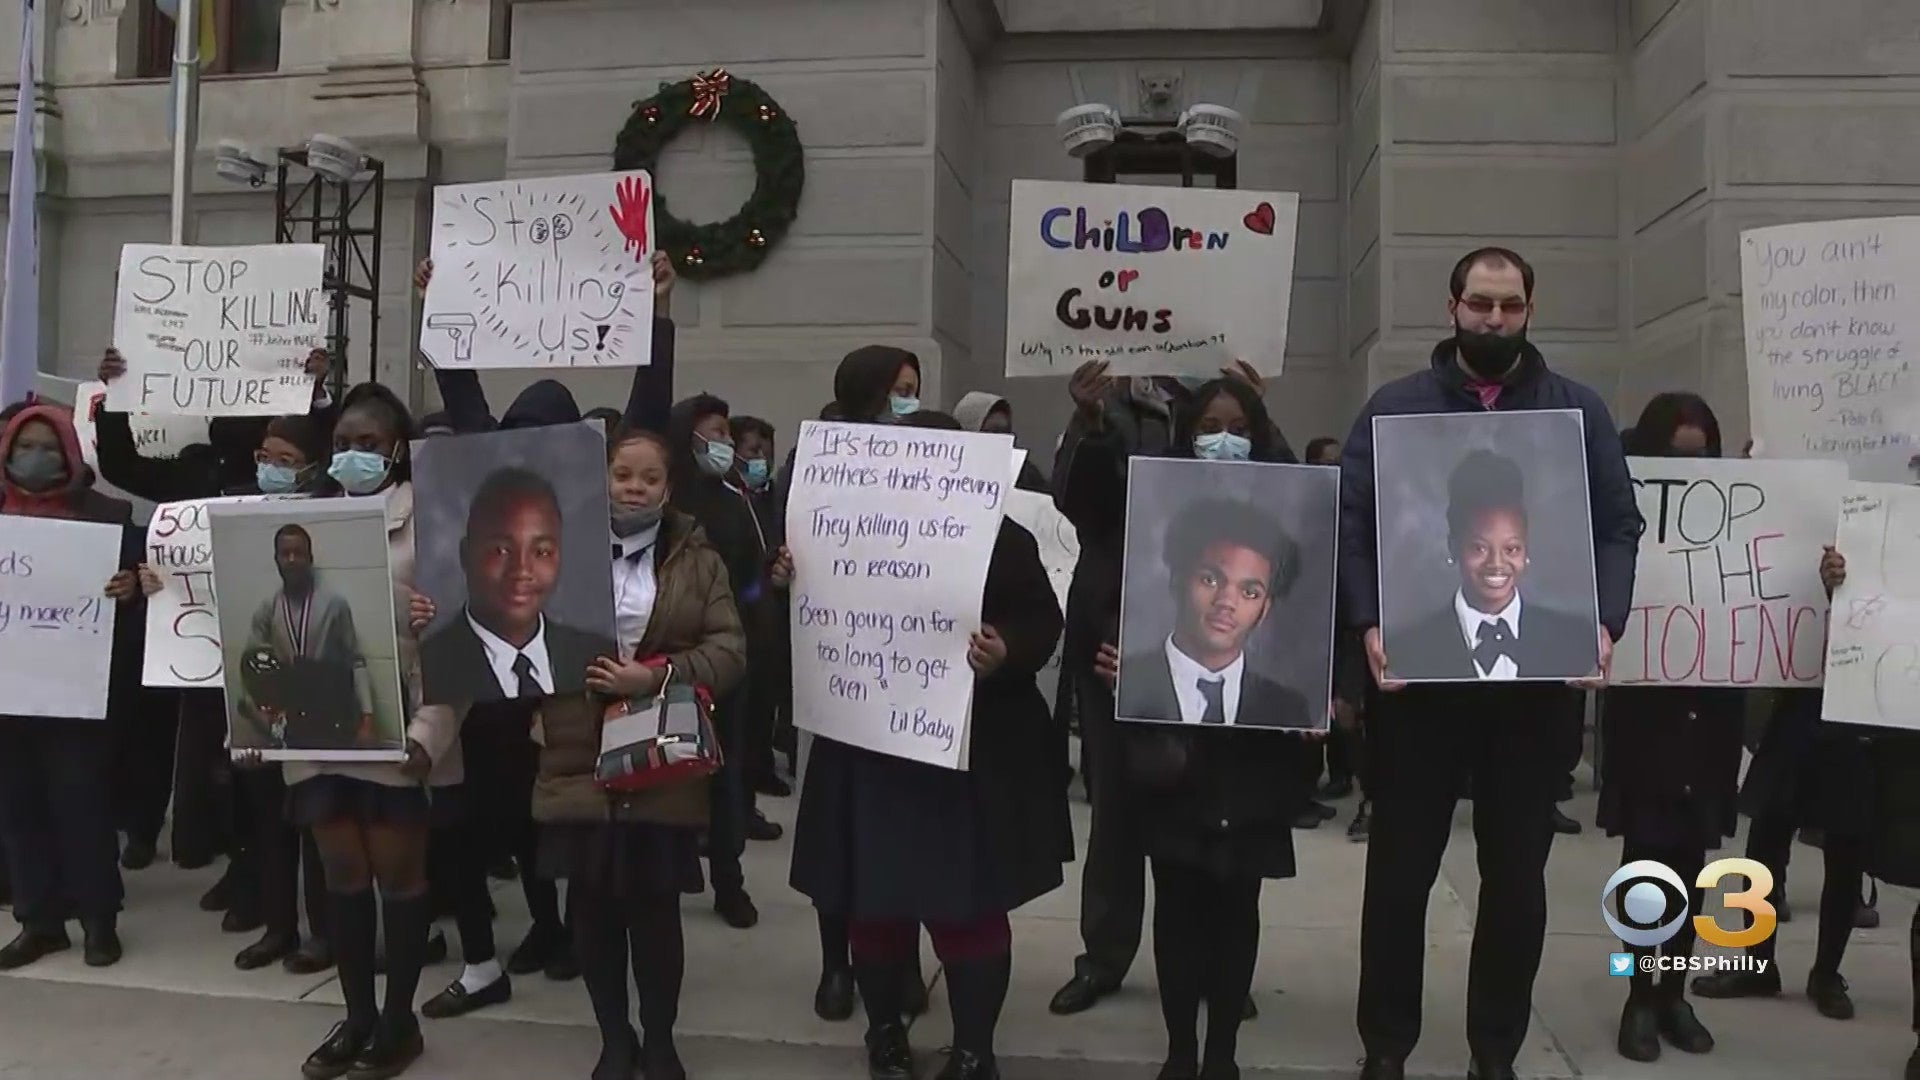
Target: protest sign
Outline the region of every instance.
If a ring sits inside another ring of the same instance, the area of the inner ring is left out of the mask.
[[[327,303],[321,291],[325,248],[315,243],[212,247],[129,244],[122,248],[115,307],[114,343],[127,363],[127,373],[107,388],[107,407],[127,413],[268,416],[305,413],[311,405],[313,380],[304,373],[308,353],[323,344]]]
[[[974,675],[966,660],[970,635],[979,628],[986,575],[1010,490],[1012,440],[1008,436],[901,427],[809,422],[802,424],[788,512],[789,543],[796,571],[791,597],[795,724],[816,734],[890,755],[964,770]]]
[[[1066,375],[1088,360],[1108,360],[1112,374],[1212,375],[1238,357],[1271,376],[1281,372],[1288,323],[1298,207],[1297,194],[1015,180],[1012,186],[1005,373],[1011,376]]]
[[[651,363],[653,296],[650,256],[655,247],[652,177],[642,169],[625,172],[441,186],[435,189],[432,240],[434,272],[426,293],[420,335],[420,351],[437,368],[628,367]]]
[[[1616,685],[1783,687],[1820,685],[1826,650],[1827,599],[1817,571],[1824,546],[1833,543],[1839,494],[1846,482],[1845,467],[1837,462],[1632,457],[1628,461],[1645,527],[1640,543],[1634,597],[1625,633],[1613,651],[1611,682]]]
[[[1920,216],[1802,223],[1742,232],[1741,263],[1750,406],[1754,434],[1766,457],[1846,460],[1855,479],[1893,481],[1912,480],[1909,465],[1920,445],[1920,382],[1910,368],[1920,349],[1920,320],[1911,314],[1920,293]]]
[[[135,414],[128,417],[136,450],[143,458],[176,459],[185,447],[208,442],[208,419],[201,416]],[[105,404],[106,384],[99,381],[77,383],[75,394],[74,423],[83,456],[89,465],[98,469],[96,415]]]
[[[8,715],[100,719],[106,715],[116,604],[104,596],[104,587],[119,567],[122,529],[114,525],[9,515],[0,517],[0,698]]]
[[[148,597],[143,684],[158,687],[222,686],[223,668],[218,612],[214,591],[209,505],[263,501],[264,495],[167,503],[157,507],[148,527],[145,560],[161,576],[162,590]]]
[[[1920,486],[1856,482],[1844,485],[1835,547],[1846,557],[1846,579],[1833,596],[1822,715],[1826,721],[1920,730]]]

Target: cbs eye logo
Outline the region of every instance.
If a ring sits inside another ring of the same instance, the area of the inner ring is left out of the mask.
[[[1664,863],[1642,859],[1619,867],[1608,879],[1601,894],[1601,914],[1608,928],[1621,940],[1631,946],[1654,947],[1672,938],[1690,914],[1688,885]],[[1773,935],[1778,920],[1774,909],[1766,899],[1774,884],[1770,871],[1757,861],[1741,858],[1715,860],[1704,867],[1693,884],[1702,891],[1712,889],[1725,877],[1737,875],[1747,878],[1747,889],[1728,893],[1722,898],[1727,909],[1751,913],[1752,923],[1745,930],[1723,930],[1711,915],[1693,915],[1695,933],[1706,942],[1731,949],[1756,945]],[[1609,900],[1619,909],[1618,917],[1609,908]]]

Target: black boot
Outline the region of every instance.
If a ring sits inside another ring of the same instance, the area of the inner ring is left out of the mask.
[[[1705,1028],[1684,996],[1684,984],[1679,973],[1667,973],[1659,988],[1660,999],[1657,1008],[1659,1033],[1669,1043],[1681,1051],[1692,1054],[1703,1054],[1711,1051],[1715,1044],[1711,1033]]]
[[[1650,987],[1641,985],[1642,976],[1635,974],[1632,987],[1622,1011],[1617,1040],[1617,1048],[1620,1055],[1629,1060],[1640,1062],[1652,1062],[1658,1060],[1662,1050],[1659,1035],[1659,1016]]]

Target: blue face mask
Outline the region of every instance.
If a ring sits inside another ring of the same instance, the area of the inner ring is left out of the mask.
[[[711,440],[696,436],[702,447],[696,457],[697,462],[703,472],[710,476],[717,477],[725,476],[733,465],[735,453],[732,443]]]
[[[1193,450],[1196,458],[1215,461],[1246,461],[1250,458],[1251,444],[1248,438],[1227,432],[1197,434],[1194,438]]]
[[[889,403],[891,412],[894,417],[904,417],[920,411],[921,406],[919,397],[905,397],[898,395],[890,395]]]
[[[256,470],[256,481],[261,492],[268,494],[284,494],[296,491],[299,485],[300,471],[288,466],[270,462],[258,462]]]
[[[762,458],[745,459],[742,465],[742,476],[748,487],[758,490],[765,487],[770,480],[770,472],[768,460]]]
[[[379,454],[360,450],[346,450],[335,453],[327,472],[349,495],[367,495],[378,491],[391,471],[391,463]]]

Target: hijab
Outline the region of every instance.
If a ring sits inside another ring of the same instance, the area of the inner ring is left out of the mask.
[[[952,415],[966,431],[980,432],[989,416],[997,409],[1007,407],[1006,399],[985,391],[973,391],[964,395],[953,409]]]
[[[859,422],[872,422],[890,414],[888,402],[892,388],[902,368],[910,366],[917,374],[921,373],[920,361],[914,353],[894,346],[868,345],[853,350],[843,358],[834,376],[834,401],[821,411],[820,419]]]

